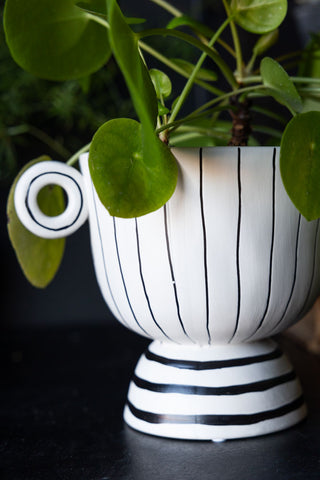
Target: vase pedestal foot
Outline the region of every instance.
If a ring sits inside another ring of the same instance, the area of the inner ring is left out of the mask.
[[[154,341],[140,359],[129,387],[128,398],[124,413],[124,418],[127,424],[135,429],[149,434],[166,437],[196,440],[220,440],[255,436],[267,434],[288,428],[299,422],[307,415],[300,384],[288,359],[271,339],[244,344],[197,346],[178,345]]]

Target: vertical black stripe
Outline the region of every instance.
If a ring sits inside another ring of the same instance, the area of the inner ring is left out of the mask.
[[[129,307],[135,320],[135,321],[142,331],[149,337],[151,337],[143,327],[142,327],[137,319],[132,307],[129,297],[123,273],[122,268],[119,251],[117,238],[117,234],[115,217],[113,217],[114,236],[116,249],[117,256],[119,268],[125,293]]]
[[[110,284],[108,274],[107,275],[106,263],[103,245],[102,237],[100,227],[95,198],[95,193],[92,182],[91,181],[92,194],[95,212],[97,225],[99,239],[100,241],[101,252],[102,254],[103,264],[105,276],[110,294],[115,307],[119,316],[121,320],[127,327],[128,328],[130,328],[128,324],[123,317],[114,298]]]
[[[147,292],[143,275],[141,258],[140,245],[139,235],[138,224],[137,220],[135,217],[136,236],[137,246],[137,250],[139,265],[140,276],[144,292],[148,307],[149,311],[154,322],[159,329],[168,340],[172,340],[165,332],[161,327],[156,320],[152,310],[149,297],[147,293]]]
[[[165,204],[163,208],[164,214],[164,223],[165,233],[167,252],[172,282],[173,286],[176,305],[178,318],[179,322],[184,333],[193,343],[195,343],[189,336],[186,331],[181,317],[179,301],[178,298],[176,282],[173,267],[170,248],[168,229],[167,209],[167,205]]]
[[[311,295],[312,289],[313,291],[313,286],[315,274],[316,260],[317,247],[318,241],[317,243],[319,228],[319,220],[318,218],[316,229],[314,242],[313,257],[313,261],[312,272],[309,286],[307,295],[306,296],[305,300],[301,309],[297,317],[301,317],[307,305]]]
[[[204,210],[203,189],[203,162],[202,149],[201,147],[199,153],[200,187],[200,197],[201,217],[203,233],[203,253],[204,257],[203,259],[204,263],[205,283],[206,307],[206,326],[208,337],[208,343],[211,344],[211,336],[209,326],[209,302],[208,279],[207,255],[207,240],[205,218]]]
[[[240,315],[241,297],[241,290],[240,267],[240,234],[241,224],[242,204],[241,195],[242,191],[241,182],[241,150],[238,146],[237,172],[238,199],[238,212],[237,235],[236,260],[237,281],[238,293],[238,300],[236,320],[235,328],[231,338],[230,337],[229,343],[232,341],[238,329]]]
[[[272,272],[273,262],[274,240],[275,228],[275,180],[276,158],[276,148],[274,148],[273,152],[272,167],[273,171],[272,182],[272,226],[271,245],[270,249],[269,268],[269,274],[268,289],[266,306],[263,314],[259,324],[256,329],[245,341],[251,339],[255,334],[262,326],[268,311],[269,306],[270,302],[271,292]]]
[[[299,212],[298,218],[298,222],[296,238],[295,253],[295,261],[293,279],[292,285],[289,297],[284,311],[280,319],[277,323],[272,329],[271,334],[278,328],[285,316],[288,310],[293,294],[294,288],[296,283],[297,271],[298,255],[299,237],[301,221],[301,215]]]

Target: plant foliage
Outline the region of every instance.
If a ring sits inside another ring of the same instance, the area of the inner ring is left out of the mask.
[[[135,112],[135,119],[125,118],[121,115],[101,125],[94,136],[90,146],[89,165],[95,187],[102,202],[112,215],[123,217],[136,217],[156,210],[171,197],[177,181],[177,165],[169,147],[177,145],[188,146],[258,144],[256,131],[281,140],[281,172],[286,189],[293,202],[308,220],[320,217],[320,196],[317,187],[320,182],[320,152],[318,134],[320,123],[319,34],[315,34],[304,51],[291,52],[278,58],[265,56],[278,40],[280,30],[288,9],[287,0],[220,0],[226,14],[220,25],[214,28],[198,21],[178,9],[167,0],[144,0],[164,9],[168,17],[163,28],[150,28],[148,20],[127,17],[116,0],[87,0],[76,2],[72,0],[42,1],[6,0],[4,24],[7,42],[13,57],[22,67],[40,77],[55,80],[78,79],[85,90],[87,83],[86,76],[102,67],[109,69],[111,55],[116,62],[128,89]],[[206,92],[205,102],[188,112],[188,99],[196,84]],[[166,55],[173,41],[178,43],[180,52],[192,52],[191,56]],[[251,58],[245,59],[243,42],[253,35]],[[269,120],[265,123],[249,125],[254,111]],[[271,108],[259,106],[259,99],[269,99]],[[279,103],[284,114],[275,113],[273,103]],[[292,60],[290,71],[286,66],[288,58]],[[70,163],[77,159],[77,154],[72,156]],[[176,88],[177,74],[180,78]]]
[[[14,205],[14,192],[16,183],[24,171],[32,165],[38,162],[51,159],[44,156],[30,162],[24,167],[15,180],[10,190],[7,207],[8,229],[10,239],[22,269],[26,277],[33,286],[40,288],[44,288],[52,281],[60,265],[64,252],[65,238],[51,239],[46,239],[40,238],[29,232],[21,223],[16,213]],[[64,198],[62,189],[57,186],[48,186],[39,191],[38,201],[40,208],[46,215],[53,216],[57,215],[63,212],[64,208]]]

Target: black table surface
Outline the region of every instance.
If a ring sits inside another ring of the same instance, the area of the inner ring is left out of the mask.
[[[136,363],[149,342],[118,325],[33,329],[1,332],[0,347],[1,356],[0,427],[0,480],[130,480],[213,480],[320,479],[320,358],[305,352],[287,339],[282,341],[284,348],[291,359],[302,382],[309,411],[308,419],[289,430],[262,437],[218,443],[162,439],[136,432],[123,424],[122,415],[129,381]]]

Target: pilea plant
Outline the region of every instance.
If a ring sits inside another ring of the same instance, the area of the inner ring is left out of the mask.
[[[282,129],[258,126],[255,131],[273,134],[281,143],[280,163],[283,183],[294,204],[309,221],[320,216],[320,102],[320,36],[314,35],[310,43],[303,51],[291,52],[276,59],[263,55],[278,41],[278,29],[287,14],[287,0],[221,0],[226,15],[220,26],[214,30],[190,17],[165,0],[146,0],[167,11],[172,18],[164,28],[148,28],[148,22],[143,19],[126,17],[115,0],[28,0],[6,0],[4,15],[4,25],[7,43],[14,59],[21,67],[39,77],[51,80],[83,79],[101,68],[107,68],[110,57],[114,57],[125,80],[138,118],[114,118],[101,126],[94,136],[91,143],[72,156],[68,163],[74,164],[82,152],[89,149],[89,163],[92,179],[101,201],[113,216],[135,217],[149,213],[161,207],[173,194],[177,180],[178,170],[171,146],[258,145],[255,132],[251,124],[252,112],[259,111]],[[41,287],[47,285],[58,267],[64,249],[61,241],[39,239],[25,230],[15,215],[11,191],[8,204],[9,234],[24,272],[33,284]],[[169,37],[192,47],[199,57],[193,63],[184,58],[170,58],[147,41],[154,36],[162,39],[165,47]],[[45,208],[57,213],[62,207],[61,191],[57,188],[44,191],[38,202],[46,204]],[[195,84],[205,90],[209,96],[204,104],[198,105],[194,111],[185,113],[186,100]],[[265,96],[285,107],[290,116],[289,120],[274,110],[260,107],[257,101]],[[255,41],[251,54],[245,60],[238,30],[254,35]],[[179,92],[171,83],[170,71],[185,79],[185,83]],[[289,61],[295,75],[289,76],[285,68]],[[231,32],[231,42],[227,43],[226,30]],[[34,262],[40,251],[42,262]],[[163,64],[166,73],[160,70],[159,64]]]

